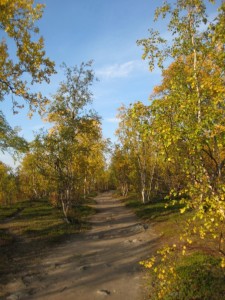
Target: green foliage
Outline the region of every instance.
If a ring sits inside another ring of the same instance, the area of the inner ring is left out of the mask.
[[[180,286],[180,289],[175,299],[198,299],[205,300],[222,299],[225,294],[225,284],[224,282],[225,274],[224,270],[220,268],[220,260],[214,257],[196,253],[196,254],[191,256],[184,259],[179,263],[177,268],[178,280],[178,286]]]
[[[7,122],[2,112],[0,110],[0,151],[4,152],[6,150],[16,150],[20,152],[24,152],[28,149],[28,145],[24,138],[18,136],[18,130],[16,129],[11,128],[9,124]]]
[[[119,119],[121,119],[117,133],[121,145],[120,149],[116,146],[112,162],[111,168],[117,170],[118,183],[123,187],[125,183],[128,187],[130,181],[136,191],[141,195],[143,203],[148,202],[157,192],[158,187],[154,189],[156,186],[153,181],[156,179],[155,172],[158,167],[157,160],[157,154],[153,140],[151,127],[152,123],[150,107],[144,105],[139,101],[131,105],[127,108],[122,106],[119,110]]]
[[[14,203],[17,199],[19,192],[19,188],[18,181],[16,176],[13,172],[12,169],[0,161],[0,205],[8,205]]]
[[[172,284],[168,293],[164,295],[164,300],[212,300],[223,299],[225,294],[225,271],[220,266],[221,263],[219,259],[205,254],[199,253],[195,253],[185,257],[180,258],[176,265],[176,270],[177,276]],[[151,275],[151,283],[153,287],[151,291],[151,299],[158,299],[158,293],[160,288],[157,283],[158,277],[157,279],[156,273],[152,272]]]
[[[92,62],[83,63],[78,67],[70,68],[63,64],[66,80],[60,83],[57,93],[52,97],[54,99],[49,108],[47,119],[53,123],[53,127],[47,132],[40,132],[35,139],[30,145],[30,152],[24,158],[20,172],[23,193],[30,198],[34,198],[39,199],[43,197],[49,197],[52,204],[61,208],[67,222],[70,222],[69,217],[69,211],[72,206],[97,188],[98,183],[104,173],[105,162],[104,153],[107,142],[103,140],[101,130],[100,118],[96,113],[90,110],[86,112],[86,106],[92,102],[92,94],[90,88],[95,78],[92,68]]]
[[[225,5],[222,1],[217,17],[210,23],[206,11],[206,1],[198,0],[178,0],[173,4],[169,1],[165,1],[155,12],[155,22],[161,17],[167,22],[167,28],[171,35],[168,42],[160,36],[157,30],[149,29],[149,37],[138,41],[144,51],[143,58],[149,61],[150,71],[158,65],[162,70],[162,81],[160,85],[155,87],[150,99],[152,104],[147,107],[138,101],[128,108],[123,107],[120,111],[120,122],[118,132],[121,149],[128,153],[128,162],[130,167],[125,175],[131,178],[136,191],[142,194],[142,198],[152,201],[168,194],[168,199],[179,199],[178,204],[184,217],[188,215],[185,223],[181,223],[180,242],[176,244],[167,245],[148,261],[142,264],[147,268],[153,268],[157,278],[158,290],[157,299],[166,299],[170,294],[179,272],[176,266],[176,260],[180,253],[185,254],[192,243],[196,243],[197,239],[210,240],[216,254],[221,256],[221,268],[225,266],[224,236],[225,216],[225,141],[224,96],[225,92],[224,77],[224,21]],[[154,213],[151,207],[137,210],[140,216],[145,217]],[[168,56],[173,60],[167,67]],[[164,214],[163,210],[159,209],[160,213]],[[187,210],[192,213],[186,215]],[[146,192],[149,197],[145,197]]]
[[[224,269],[221,268],[221,260],[217,257],[210,256],[202,253],[195,253],[185,256],[180,256],[176,248],[183,249],[182,244],[179,240],[179,234],[182,233],[182,228],[193,212],[179,214],[182,207],[177,200],[174,206],[170,200],[158,200],[154,203],[143,204],[139,201],[137,196],[133,195],[126,199],[126,204],[129,208],[134,209],[135,213],[146,222],[152,221],[151,224],[156,232],[161,235],[161,240],[159,244],[173,243],[175,247],[168,258],[167,254],[161,262],[161,251],[153,258],[142,263],[149,271],[148,284],[150,299],[161,299],[162,288],[161,284],[165,284],[168,288],[166,293],[163,295],[163,299],[182,300],[222,299],[225,291],[224,276],[225,276]],[[204,244],[203,243],[196,246],[201,248]],[[167,260],[169,257],[169,263]],[[166,272],[168,276],[166,278]]]
[[[0,100],[4,99],[5,95],[12,94],[13,96],[20,97],[29,103],[31,111],[38,107],[41,113],[47,102],[46,98],[42,97],[41,93],[30,92],[30,85],[36,83],[40,83],[44,81],[49,82],[49,78],[52,73],[54,73],[54,63],[46,57],[44,49],[44,42],[42,36],[35,40],[39,31],[38,27],[35,26],[35,22],[42,16],[44,6],[41,4],[34,5],[34,0],[9,0],[1,0],[0,3],[1,14],[0,19],[0,26],[1,32],[4,32],[3,38],[0,43]],[[7,44],[9,40],[15,44],[15,53],[9,51],[9,48]],[[21,107],[16,98],[13,98],[13,107],[15,111]],[[24,81],[24,75],[26,74],[30,75]],[[12,58],[16,55],[16,59]]]
[[[115,145],[115,148],[113,153],[111,159],[110,173],[111,179],[116,186],[119,186],[121,195],[126,197],[129,190],[129,188],[132,183],[132,181],[130,177],[131,165],[129,160],[129,156],[128,152],[124,149],[120,149],[119,145]]]
[[[30,112],[30,116],[37,108],[40,114],[45,111],[45,107],[49,100],[39,92],[34,92],[34,88],[30,89],[32,85],[44,82],[49,83],[50,76],[55,73],[54,64],[50,59],[46,57],[44,46],[44,41],[42,37],[36,39],[39,29],[35,26],[35,22],[41,18],[44,6],[41,4],[34,5],[34,0],[0,0],[0,29],[2,38],[0,41],[0,101],[6,100],[6,96],[10,95],[12,100],[14,113],[18,113],[18,109],[24,108],[24,102],[28,103]],[[10,149],[21,151],[27,150],[27,143],[23,138],[19,137],[16,130],[11,128],[7,122],[2,112],[0,110],[0,150],[3,151]]]

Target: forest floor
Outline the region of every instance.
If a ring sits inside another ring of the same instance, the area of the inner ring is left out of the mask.
[[[70,237],[62,243],[58,244],[51,248],[42,251],[39,256],[37,253],[31,257],[27,257],[24,261],[24,265],[17,271],[8,275],[6,284],[1,283],[0,288],[0,299],[15,300],[19,299],[26,300],[68,300],[72,299],[87,300],[109,299],[116,300],[143,300],[144,296],[146,283],[143,270],[139,263],[140,261],[149,257],[155,250],[160,242],[160,237],[155,232],[151,226],[141,222],[132,211],[125,207],[121,200],[114,197],[112,193],[109,192],[101,194],[95,198],[96,203],[93,207],[98,211],[91,219],[92,230]]]

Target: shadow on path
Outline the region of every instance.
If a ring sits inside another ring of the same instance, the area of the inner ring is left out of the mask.
[[[119,200],[114,198],[112,193],[104,193],[96,197],[96,207],[98,212],[91,220],[93,228],[88,232],[80,235],[54,249],[54,252],[49,254],[46,258],[41,260],[39,265],[34,265],[29,272],[22,272],[20,278],[16,278],[14,283],[11,283],[12,292],[8,299],[16,299],[11,296],[18,296],[18,299],[28,300],[68,300],[72,299],[83,300],[93,300],[108,298],[114,300],[138,300],[143,299],[142,290],[142,281],[143,273],[139,264],[139,261],[144,259],[151,255],[157,245],[159,238],[154,233],[152,229],[144,227],[133,213],[123,206]]]

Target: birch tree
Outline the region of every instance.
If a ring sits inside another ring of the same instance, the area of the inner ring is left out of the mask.
[[[181,237],[183,243],[182,253],[186,252],[186,244],[192,243],[191,234],[198,234],[202,240],[207,236],[218,240],[218,249],[221,255],[224,255],[223,239],[225,218],[224,193],[225,187],[224,151],[225,147],[224,138],[225,131],[224,116],[224,62],[224,36],[221,31],[224,26],[224,16],[225,6],[223,2],[216,18],[210,22],[206,13],[206,1],[195,0],[185,1],[181,0],[172,5],[169,1],[165,1],[163,5],[155,11],[155,17],[156,21],[161,16],[168,21],[168,29],[171,33],[171,41],[167,43],[158,33],[152,30],[149,39],[143,39],[138,42],[144,49],[144,58],[149,60],[151,70],[157,65],[163,69],[163,79],[162,84],[155,88],[152,100],[153,127],[157,129],[158,138],[165,147],[159,150],[173,167],[179,163],[181,176],[185,178],[183,188],[173,187],[170,191],[171,198],[182,197],[180,202],[185,205],[181,212],[183,213],[190,208],[193,212],[193,216],[187,223],[187,227]],[[169,277],[173,278],[174,269],[171,265],[171,272],[166,272],[163,264],[157,269],[161,280],[158,285],[158,299],[164,299],[170,291],[170,286],[167,281]],[[174,252],[174,247],[162,249],[161,255],[163,261],[167,260],[167,254]],[[169,56],[174,61],[167,67],[164,63]],[[153,257],[149,265],[153,266],[155,262]],[[220,265],[224,266],[224,257]]]

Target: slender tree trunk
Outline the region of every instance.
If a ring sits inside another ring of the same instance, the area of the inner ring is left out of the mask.
[[[62,206],[63,212],[65,219],[65,221],[69,224],[70,222],[68,218],[69,203],[68,198],[69,194],[68,196],[68,191],[67,189],[65,194],[66,194],[64,197],[63,193],[60,193],[60,197]]]
[[[86,184],[87,186],[87,179],[85,174],[84,183],[83,191],[84,195],[84,201],[86,199],[87,191]]]
[[[142,201],[144,205],[146,202],[146,195],[145,186],[143,186],[142,189],[141,193],[142,197]]]
[[[151,175],[150,179],[149,188],[147,195],[147,199],[148,203],[150,201],[150,197],[152,190],[152,185],[155,172],[156,162],[154,162],[154,164],[152,168],[151,169]]]
[[[197,106],[198,111],[197,112],[197,117],[198,123],[201,123],[201,98],[200,93],[199,82],[197,72],[197,55],[196,46],[195,35],[193,27],[194,22],[193,17],[193,8],[192,6],[189,10],[189,23],[191,35],[191,41],[193,48],[193,67],[195,83],[196,87],[197,99],[198,99]]]
[[[142,201],[145,205],[146,201],[146,162],[144,158],[144,162],[143,165],[139,156],[138,158],[139,170],[140,174],[141,188]]]
[[[123,183],[121,186],[121,192],[123,197],[126,197],[128,193],[128,184],[127,183]]]
[[[69,225],[70,222],[68,218],[68,207],[64,201],[62,201],[63,212],[64,214],[65,220]]]

